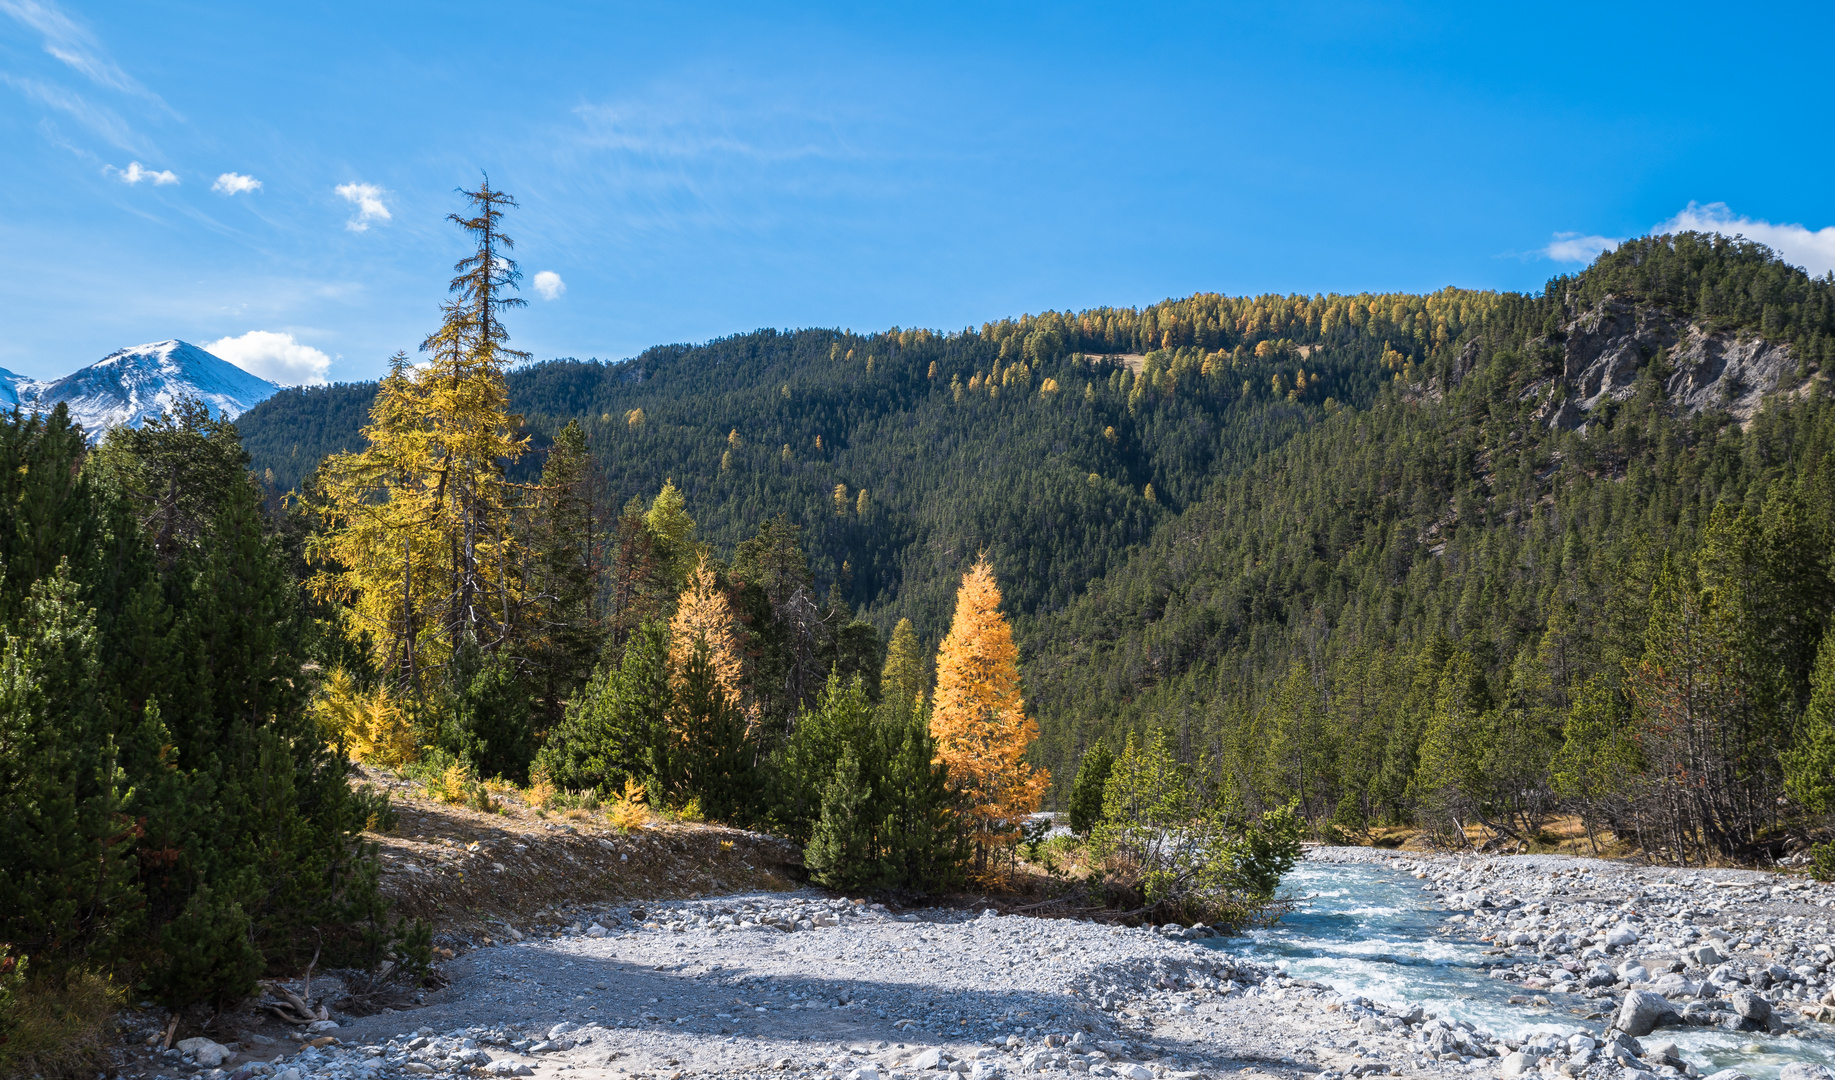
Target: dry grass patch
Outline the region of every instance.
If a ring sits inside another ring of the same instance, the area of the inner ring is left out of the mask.
[[[0,1048],[0,1075],[21,1077],[40,1076],[47,1078],[91,1076],[106,1066],[104,1055],[115,1036],[115,1015],[124,1001],[124,990],[104,975],[76,971],[61,978],[35,979],[16,991],[11,1003],[10,1033]]]

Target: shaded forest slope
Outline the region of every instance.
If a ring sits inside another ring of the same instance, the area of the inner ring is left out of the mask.
[[[1835,538],[1835,425],[1823,375],[1835,340],[1835,285],[1784,265],[1759,246],[1691,236],[1629,243],[1578,276],[1554,280],[1542,296],[1499,305],[1456,346],[1394,376],[1366,411],[1339,411],[1215,486],[1067,609],[1025,624],[1025,673],[1046,734],[1041,756],[1063,781],[1095,737],[1118,743],[1130,731],[1169,729],[1189,755],[1211,754],[1252,798],[1300,797],[1315,821],[1348,800],[1345,822],[1409,818],[1422,792],[1417,770],[1438,680],[1455,649],[1479,667],[1477,707],[1525,711],[1520,757],[1542,787],[1577,685],[1598,674],[1613,688],[1644,648],[1653,586],[1665,562],[1691,563],[1717,506],[1760,520],[1771,496],[1794,495],[1808,511],[1812,551],[1795,586],[1830,598],[1822,561]],[[1799,628],[1813,649],[1817,628]]]
[[[910,616],[930,644],[941,638],[958,576],[984,548],[999,570],[1010,605],[1020,613],[1059,610],[1211,484],[1340,408],[1367,408],[1391,373],[1459,339],[1464,326],[1501,301],[1493,294],[1449,290],[1433,296],[1191,298],[1149,307],[1029,316],[952,334],[899,330],[863,335],[829,330],[761,331],[694,346],[662,346],[619,364],[562,360],[525,367],[509,374],[510,398],[540,447],[571,418],[585,424],[608,506],[654,495],[668,477],[683,491],[700,536],[724,553],[780,512],[799,524],[819,592],[832,586],[885,634],[900,616]],[[238,420],[255,468],[279,491],[298,486],[326,454],[358,445],[374,383],[283,391]],[[541,467],[538,452],[517,467],[530,476]],[[1106,359],[1144,353],[1145,362]]]
[[[980,549],[990,553],[1018,622],[1028,694],[1045,733],[1037,755],[1063,785],[1093,738],[1152,728],[1176,731],[1186,754],[1219,754],[1252,793],[1304,793],[1314,819],[1350,798],[1359,817],[1408,816],[1428,693],[1451,649],[1473,656],[1491,693],[1536,673],[1557,739],[1568,688],[1592,674],[1615,675],[1642,647],[1652,582],[1665,557],[1690,559],[1716,505],[1758,510],[1782,486],[1816,492],[1817,528],[1829,535],[1831,423],[1820,376],[1835,348],[1835,285],[1784,264],[1759,245],[1691,234],[1634,241],[1535,295],[1444,290],[1435,294],[1235,298],[1204,294],[1143,308],[1051,312],[953,333],[765,330],[695,346],[661,346],[620,364],[558,360],[512,372],[509,391],[539,446],[570,418],[585,423],[609,504],[653,493],[668,476],[685,491],[700,535],[724,552],[780,512],[798,523],[820,590],[831,586],[884,631],[908,615],[929,643],[941,637],[956,579]],[[245,444],[276,487],[299,484],[324,453],[356,444],[373,385],[283,392],[241,418]],[[1291,737],[1302,713],[1331,738]]]

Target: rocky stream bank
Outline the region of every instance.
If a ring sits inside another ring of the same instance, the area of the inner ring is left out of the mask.
[[[1414,876],[1452,912],[1439,932],[1489,937],[1491,970],[1527,1008],[1573,999],[1574,1024],[1544,1023],[1506,1038],[1406,1001],[1377,1002],[1289,975],[1200,927],[1150,929],[942,908],[901,911],[806,890],[547,909],[564,923],[543,931],[510,923],[443,966],[449,984],[411,1010],[339,1017],[279,1039],[193,1042],[147,1059],[129,1075],[197,1080],[393,1080],[511,1076],[620,1080],[770,1077],[799,1080],[889,1080],[1119,1077],[1135,1080],[1497,1076],[1621,1080],[1744,1075],[1704,1067],[1666,1034],[1712,1025],[1774,1040],[1782,1032],[1821,1037],[1831,982],[1827,927],[1835,891],[1770,874],[1658,870],[1563,857],[1453,858],[1322,848],[1314,863],[1374,862]],[[1818,1064],[1787,1065],[1779,1080],[1835,1080]]]

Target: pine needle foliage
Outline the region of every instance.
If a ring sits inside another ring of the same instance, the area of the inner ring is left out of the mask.
[[[1101,819],[1105,787],[1116,761],[1114,753],[1099,739],[1081,758],[1072,785],[1068,803],[1068,824],[1073,834],[1086,837]]]
[[[900,619],[894,628],[888,642],[886,656],[880,679],[881,712],[890,720],[906,720],[925,705],[926,674],[923,654],[910,619]]]
[[[194,403],[90,454],[65,412],[0,419],[0,496],[14,510],[0,534],[0,767],[0,937],[31,958],[31,998],[58,1006],[57,987],[79,988],[92,970],[118,971],[167,1007],[232,1004],[250,991],[258,974],[303,965],[320,942],[329,963],[360,966],[377,963],[404,929],[387,923],[373,851],[361,832],[387,805],[350,789],[347,760],[332,755],[309,705],[311,661],[322,660],[306,600],[236,445],[235,432]]]
[[[1207,761],[1189,765],[1178,760],[1164,732],[1156,732],[1142,745],[1131,736],[1114,762],[1104,788],[1101,817],[1090,833],[1089,850],[1104,879],[1139,906],[1136,912],[1157,920],[1208,921],[1232,930],[1260,916],[1275,903],[1279,882],[1298,860],[1304,823],[1292,804],[1259,814],[1251,813],[1228,789],[1216,784]]]
[[[875,708],[858,676],[846,683],[832,674],[816,709],[801,716],[793,734],[773,762],[775,798],[772,817],[789,836],[806,842],[805,859],[816,879],[832,888],[855,891],[888,889],[908,893],[934,892],[958,885],[969,851],[968,834],[929,729],[927,708],[897,713]]]
[[[561,724],[551,732],[537,755],[536,767],[565,789],[590,789],[610,798],[629,785],[655,784],[659,762],[667,762],[667,714],[671,700],[667,627],[650,621],[628,640],[618,666],[601,666],[568,704]]]

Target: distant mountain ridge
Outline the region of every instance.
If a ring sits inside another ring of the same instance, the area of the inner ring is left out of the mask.
[[[83,427],[91,442],[97,441],[110,428],[124,424],[136,427],[187,396],[202,400],[212,416],[233,419],[280,390],[279,386],[260,378],[191,343],[170,339],[121,349],[88,366],[54,381],[37,382],[0,369],[0,404],[44,412],[65,403],[72,419]]]

